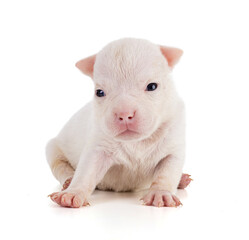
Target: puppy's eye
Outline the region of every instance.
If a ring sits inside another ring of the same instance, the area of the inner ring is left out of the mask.
[[[154,91],[157,87],[157,83],[151,83],[147,85],[146,91]]]
[[[105,95],[104,91],[100,89],[97,89],[96,92],[96,96],[100,97],[104,97]]]

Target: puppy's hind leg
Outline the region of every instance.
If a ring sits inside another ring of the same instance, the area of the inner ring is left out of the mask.
[[[180,181],[178,187],[178,189],[185,189],[190,183],[193,179],[189,177],[192,175],[186,174],[183,173]]]
[[[58,146],[55,139],[51,139],[48,143],[46,147],[46,154],[47,160],[53,174],[63,187],[63,190],[67,188],[69,185],[74,174],[74,169],[71,165],[68,160],[64,155],[60,148]]]

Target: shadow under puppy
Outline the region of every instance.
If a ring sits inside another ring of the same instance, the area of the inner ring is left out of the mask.
[[[180,201],[175,195],[177,188],[185,188],[191,180],[188,174],[182,174],[185,151],[185,127],[184,104],[177,94],[170,73],[182,54],[182,50],[175,48],[159,46],[145,40],[128,38],[115,41],[109,44],[97,54],[77,62],[76,66],[85,74],[92,78],[95,86],[95,94],[94,99],[75,114],[56,137],[49,141],[46,150],[47,159],[53,174],[63,186],[62,191],[53,193],[49,195],[53,201],[64,207],[79,207],[88,205],[88,198],[96,188],[103,190],[126,191],[142,188],[149,187],[149,191],[142,199],[146,205],[173,207],[181,205]]]

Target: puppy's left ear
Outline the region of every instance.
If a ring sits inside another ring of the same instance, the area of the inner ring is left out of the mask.
[[[171,47],[161,46],[160,47],[161,52],[166,59],[168,63],[169,67],[173,68],[177,62],[178,62],[181,57],[183,53],[184,52],[180,49]]]
[[[96,54],[81,60],[76,63],[75,66],[79,69],[86,75],[91,76],[89,77],[93,78],[93,74],[94,66],[96,58]]]

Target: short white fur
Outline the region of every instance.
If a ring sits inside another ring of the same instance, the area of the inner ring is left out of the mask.
[[[177,206],[177,199],[174,195],[181,178],[185,155],[185,129],[184,104],[177,94],[171,76],[173,66],[179,59],[182,53],[180,49],[176,49],[176,54],[172,65],[163,52],[163,48],[146,40],[136,39],[122,39],[110,43],[89,61],[87,60],[78,63],[79,68],[86,74],[92,77],[96,90],[101,88],[105,93],[105,97],[94,96],[94,99],[75,114],[56,137],[49,141],[46,151],[47,160],[55,177],[63,185],[67,179],[73,178],[68,188],[61,192],[51,194],[51,198],[61,206],[78,207],[87,204],[89,197],[96,187],[103,190],[127,191],[150,187],[149,191],[143,199],[146,205],[163,206]],[[132,126],[136,131],[122,135],[124,125],[118,123],[117,114],[124,111],[135,112],[135,122]],[[148,83],[157,83],[158,88],[154,91],[145,91]],[[92,60],[93,66],[89,67]]]

